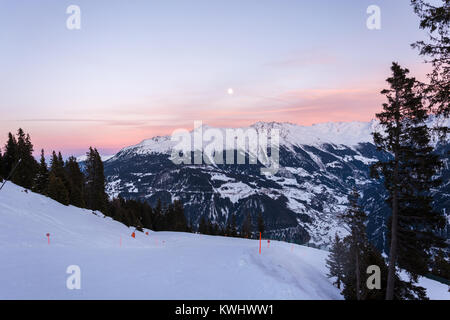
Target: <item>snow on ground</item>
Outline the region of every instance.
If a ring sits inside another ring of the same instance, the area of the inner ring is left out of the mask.
[[[113,155],[100,155],[101,158],[103,162],[104,162],[112,158],[113,157],[115,156]],[[76,158],[77,162],[82,162],[87,160],[87,155],[81,155]]]
[[[426,278],[420,278],[418,284],[418,285],[427,289],[427,296],[432,300],[450,300],[450,287],[439,282]]]
[[[8,182],[0,193],[0,299],[341,299],[339,292],[326,277],[324,262],[327,252],[271,240],[270,249],[264,241],[262,255],[258,254],[258,241],[173,232],[136,232],[136,239],[130,237],[133,230],[99,213],[70,206],[64,206],[50,199],[23,189]],[[66,281],[69,276],[66,272],[68,265],[78,265],[81,270],[81,290],[70,290],[66,288]],[[47,242],[46,233],[50,233],[50,246]]]
[[[48,198],[25,190],[8,182],[0,193],[0,299],[342,299],[338,291],[326,276],[325,260],[328,252],[271,240],[270,247],[263,241],[262,254],[258,254],[258,241],[173,232],[136,232],[136,238],[130,237],[133,230],[99,213],[70,206],[64,206]],[[81,290],[67,290],[66,281],[69,276],[66,272],[69,265],[78,265],[81,270]],[[430,288],[436,291],[434,298],[439,298],[447,287],[433,281],[425,279]],[[50,246],[47,242],[46,233],[50,233]]]

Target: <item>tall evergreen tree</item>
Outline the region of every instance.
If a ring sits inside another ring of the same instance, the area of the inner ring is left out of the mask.
[[[69,187],[69,203],[75,206],[80,207],[85,207],[84,194],[84,176],[80,169],[75,157],[71,156],[66,162],[65,166],[66,176],[68,181]]]
[[[169,204],[166,209],[164,213],[164,230],[172,231],[176,231],[176,218],[174,209],[173,204]]]
[[[108,204],[108,212],[109,214],[113,219],[122,223],[129,227],[133,225],[133,220],[131,216],[124,207],[123,205],[125,201],[120,196],[119,198],[115,198],[109,203]]]
[[[187,225],[187,221],[184,213],[184,209],[181,201],[177,200],[175,200],[173,204],[173,208],[175,220],[175,225],[174,227],[175,231],[180,231],[184,232],[188,229]]]
[[[5,175],[4,170],[4,161],[1,149],[0,150],[0,181],[1,183],[3,181],[4,173]]]
[[[41,155],[39,165],[37,171],[36,178],[35,178],[33,190],[37,192],[42,194],[46,194],[48,189],[49,179],[49,174],[47,165],[46,160],[44,155],[44,151],[42,148],[41,153]]]
[[[33,145],[30,138],[29,134],[25,134],[23,130],[19,127],[17,135],[17,158],[21,160],[20,164],[17,167],[11,178],[13,182],[25,188],[32,189],[36,174],[38,165],[33,155]]]
[[[69,205],[69,196],[64,184],[62,180],[53,173],[50,173],[49,177],[49,181],[47,193],[49,197],[65,205]]]
[[[253,237],[252,236],[252,222],[250,213],[247,214],[242,226],[242,237],[249,238]]]
[[[382,94],[386,95],[388,102],[383,104],[383,111],[377,115],[384,132],[373,132],[374,142],[378,149],[391,153],[392,158],[386,161],[381,161],[372,166],[372,174],[376,177],[383,176],[386,188],[389,194],[388,202],[392,210],[390,235],[389,268],[387,283],[386,299],[390,300],[394,298],[396,271],[396,266],[406,269],[411,276],[412,280],[417,281],[417,275],[426,273],[430,262],[429,250],[433,246],[442,246],[442,239],[437,238],[432,232],[443,223],[442,217],[432,209],[432,198],[430,194],[430,188],[439,186],[439,181],[433,178],[441,165],[437,156],[432,154],[433,149],[430,145],[430,134],[425,122],[428,116],[427,111],[422,102],[421,91],[415,78],[407,78],[409,70],[401,68],[397,63],[392,63],[392,77],[386,79],[391,88],[383,90]]]
[[[207,234],[208,232],[208,227],[205,219],[203,215],[200,220],[199,225],[198,232],[202,234]]]
[[[236,237],[238,235],[237,232],[236,216],[237,215],[233,214],[231,216],[231,227],[230,234],[232,237]]]
[[[440,249],[435,253],[435,257],[433,263],[432,274],[441,277],[445,279],[450,279],[450,254],[442,249]]]
[[[354,257],[354,270],[352,270],[355,281],[356,300],[361,300],[361,289],[362,283],[361,279],[362,275],[362,261],[368,242],[366,235],[365,225],[367,218],[367,216],[358,203],[359,201],[359,194],[355,188],[348,198],[349,200],[349,208],[341,217],[350,229],[350,236],[348,237],[350,254]]]
[[[421,0],[411,0],[414,9],[420,20],[420,28],[428,31],[429,42],[419,41],[411,45],[419,50],[420,55],[427,57],[427,62],[431,63],[433,69],[429,76],[430,82],[425,91],[429,97],[430,103],[435,112],[442,114],[446,117],[450,116],[450,21],[450,0],[441,0],[441,6],[435,2],[432,5],[429,1]]]
[[[227,222],[226,226],[224,230],[224,235],[227,236],[231,236],[231,222],[229,218],[227,221]]]
[[[264,220],[262,216],[262,213],[260,212],[259,211],[257,220],[258,232],[261,232],[259,233],[264,234],[265,229]]]
[[[49,177],[52,176],[55,178],[52,182],[54,186],[56,184],[64,190],[59,191],[62,194],[67,194],[67,197],[69,197],[69,184],[64,167],[64,162],[59,151],[58,154],[54,151],[52,151],[52,155],[50,161]],[[69,200],[67,200],[67,204],[69,204]],[[66,202],[64,199],[64,204]],[[61,198],[65,198],[65,196]],[[50,178],[49,183],[50,185]]]
[[[59,151],[57,155],[55,151],[52,151],[52,156],[50,160],[50,173],[51,173],[62,180],[60,181],[64,181],[66,180],[64,168],[64,162],[63,160],[60,152]]]
[[[15,166],[19,160],[17,148],[17,141],[15,137],[12,133],[8,133],[8,138],[7,142],[5,146],[5,150],[3,158],[4,166],[4,170],[5,178],[9,178],[8,177]]]
[[[90,147],[87,153],[86,168],[86,185],[85,192],[86,204],[89,209],[96,210],[103,212],[107,210],[108,197],[105,191],[105,179],[104,172],[103,163],[97,149]]]
[[[159,231],[163,230],[165,229],[165,225],[163,213],[163,208],[162,203],[160,198],[158,198],[157,203],[153,211],[153,220],[154,230]]]
[[[340,290],[343,282],[345,261],[345,255],[346,249],[342,241],[337,234],[336,234],[330,250],[330,253],[326,261],[326,265],[329,271],[328,276],[330,278],[334,278],[336,279],[333,284]]]
[[[152,229],[154,228],[153,221],[154,220],[153,215],[154,215],[153,212],[152,208],[147,202],[143,202],[142,205],[142,223],[143,227],[148,229]]]
[[[211,235],[215,235],[215,229],[213,224],[210,218],[208,217],[206,224],[207,224],[207,230],[206,234]]]

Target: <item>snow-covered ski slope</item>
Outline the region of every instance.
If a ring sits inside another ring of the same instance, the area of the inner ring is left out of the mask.
[[[274,241],[267,248],[267,241],[263,241],[262,254],[258,253],[259,241],[171,232],[136,232],[136,238],[131,237],[133,230],[99,213],[60,204],[48,198],[31,192],[8,182],[0,193],[0,299],[343,299],[326,275],[325,261],[327,252],[305,247]],[[66,285],[68,277],[67,268],[72,265],[80,266],[81,274],[81,288],[69,290]],[[428,293],[431,298],[448,298],[447,286],[425,279],[433,291]],[[50,234],[49,245],[46,233]]]

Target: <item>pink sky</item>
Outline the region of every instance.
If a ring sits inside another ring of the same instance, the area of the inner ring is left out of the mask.
[[[48,155],[53,149],[62,150],[65,155],[81,155],[90,146],[96,147],[104,154],[112,154],[125,147],[157,135],[169,135],[176,129],[182,128],[191,129],[195,120],[200,120],[205,124],[218,127],[238,127],[247,126],[259,121],[289,122],[302,125],[334,121],[369,121],[375,118],[375,113],[380,111],[385,98],[379,93],[385,86],[384,76],[380,72],[379,79],[366,79],[360,82],[361,87],[353,86],[330,89],[293,89],[276,94],[277,87],[270,95],[263,95],[258,92],[241,90],[238,86],[233,88],[234,93],[229,95],[225,86],[222,92],[214,92],[210,95],[199,92],[191,92],[183,94],[153,97],[126,105],[117,105],[110,108],[98,109],[87,117],[73,116],[24,118],[1,123],[4,131],[14,131],[20,126],[30,133],[37,153],[43,147]],[[415,67],[415,71],[420,70],[420,79],[424,81],[427,68],[424,64],[420,64]]]
[[[111,118],[99,117],[88,119],[30,119],[26,121],[17,121],[16,125],[21,125],[31,134],[36,148],[43,148],[48,152],[57,146],[63,147],[65,153],[73,153],[78,154],[91,145],[97,147],[106,154],[113,153],[123,147],[135,144],[142,140],[158,135],[167,135],[172,133],[175,129],[182,128],[192,129],[194,120],[200,120],[205,124],[220,127],[236,127],[247,126],[259,121],[266,121],[289,122],[304,125],[332,121],[368,121],[374,118],[374,114],[380,110],[383,97],[378,93],[382,88],[365,89],[307,90],[295,90],[284,93],[276,97],[239,97],[239,90],[232,96],[226,97],[227,102],[221,101],[216,102],[210,107],[206,104],[195,107],[181,104],[168,105],[157,108],[152,108],[150,113],[143,108],[112,114]],[[245,103],[245,108],[240,106]]]
[[[347,0],[322,0],[318,1],[293,1],[281,6],[277,1],[233,1],[229,2],[217,1],[187,3],[183,1],[136,1],[131,5],[118,3],[107,11],[99,1],[80,1],[83,18],[81,30],[71,31],[66,28],[64,4],[49,1],[44,5],[31,4],[27,11],[17,2],[10,1],[0,12],[0,41],[3,45],[0,62],[0,144],[4,144],[8,131],[15,131],[20,127],[30,133],[37,152],[43,147],[48,154],[53,149],[62,151],[64,155],[81,155],[91,146],[97,147],[103,154],[112,154],[120,149],[156,135],[166,135],[179,128],[192,129],[195,119],[211,126],[226,127],[247,126],[259,121],[289,122],[304,125],[332,121],[370,121],[381,108],[383,98],[379,93],[386,85],[385,80],[389,75],[391,61],[397,61],[422,79],[427,68],[410,44],[424,37],[409,1],[379,0],[382,13],[382,29],[374,31],[366,28],[367,2]],[[233,96],[226,92],[233,87]]]

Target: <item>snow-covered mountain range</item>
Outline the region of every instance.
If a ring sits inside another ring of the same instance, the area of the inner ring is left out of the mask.
[[[155,205],[157,199],[167,202],[180,198],[184,204],[186,216],[193,225],[197,225],[203,215],[224,226],[232,214],[236,214],[238,224],[242,223],[247,213],[251,214],[255,225],[258,212],[262,213],[266,223],[267,235],[273,238],[327,247],[336,232],[344,235],[346,231],[337,216],[346,209],[348,193],[354,188],[360,191],[363,204],[369,216],[368,230],[372,241],[380,248],[384,248],[386,240],[386,218],[390,212],[384,201],[386,195],[382,183],[369,177],[369,166],[380,159],[384,159],[390,155],[377,151],[372,142],[372,132],[380,126],[376,121],[366,122],[350,122],[326,123],[309,126],[302,126],[289,123],[259,122],[242,130],[254,129],[258,134],[275,129],[279,130],[279,169],[275,175],[262,175],[260,171],[262,164],[211,164],[174,164],[171,160],[171,153],[177,142],[172,140],[170,136],[159,136],[125,148],[104,163],[107,180],[107,191],[111,197],[120,195],[126,198],[143,199]],[[445,183],[436,194],[436,206],[439,211],[450,207],[450,195],[448,163],[448,146],[437,143],[436,150],[447,163],[442,173]],[[202,125],[189,133],[192,140],[212,127]],[[438,120],[432,119],[429,126],[434,125]],[[224,137],[226,129],[218,128]],[[224,154],[227,146],[224,142]],[[200,148],[206,148],[204,143]]]

